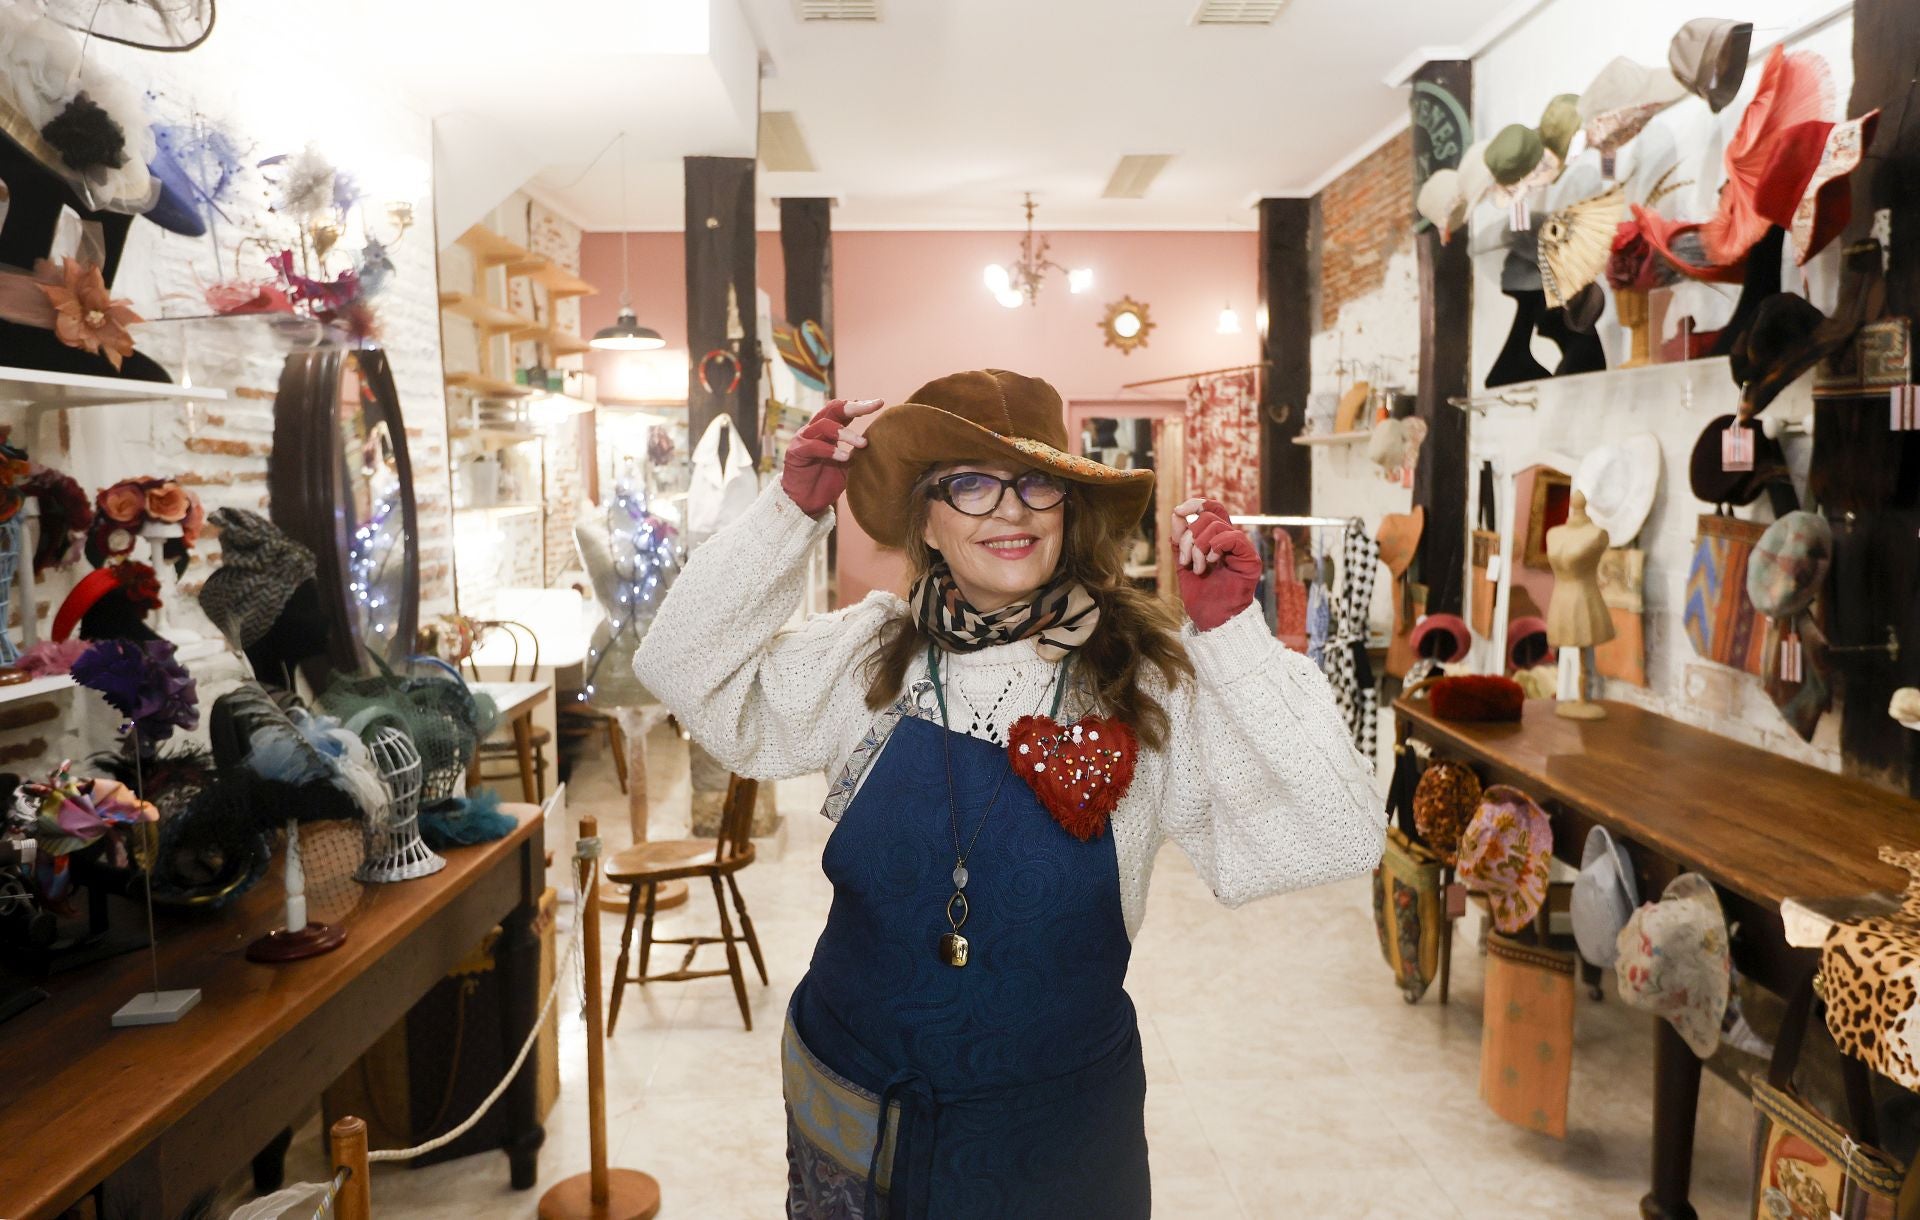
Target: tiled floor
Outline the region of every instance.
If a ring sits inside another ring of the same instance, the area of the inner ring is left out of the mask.
[[[1451,1005],[1404,1005],[1380,959],[1363,880],[1229,910],[1219,907],[1172,847],[1161,856],[1128,985],[1140,1012],[1150,1090],[1146,1109],[1157,1215],[1179,1220],[1382,1217],[1633,1217],[1648,1180],[1652,1029],[1648,1018],[1617,1003],[1580,1001],[1569,1137],[1563,1142],[1523,1132],[1493,1117],[1477,1098],[1482,970],[1468,940],[1457,953]],[[817,862],[830,825],[816,815],[822,784],[810,779],[779,786],[786,832],[741,879],[767,954],[772,985],[750,984],[756,1028],[745,1033],[726,979],[630,991],[607,1054],[611,1161],[660,1178],[666,1216],[721,1220],[776,1220],[785,1174],[777,1046],[784,1001],[804,970],[830,900]],[[478,1156],[417,1171],[378,1166],[373,1184],[376,1217],[531,1217],[537,1196],[509,1191],[504,1157]],[[1704,1220],[1742,1214],[1749,1108],[1739,1093],[1709,1074],[1704,1083],[1692,1199]],[[562,1001],[562,1092],[541,1158],[541,1188],[587,1167],[583,1028],[572,989]],[[676,833],[669,811],[686,809],[684,748],[663,729],[652,742],[657,838]],[[610,845],[625,841],[625,806],[602,759],[576,773],[572,812],[596,811]],[[296,1179],[321,1176],[315,1124],[309,1124],[288,1166]],[[715,915],[698,892],[686,908],[662,917],[662,924],[707,929]],[[620,922],[607,915],[608,973]],[[560,860],[567,855],[558,827],[548,834]]]

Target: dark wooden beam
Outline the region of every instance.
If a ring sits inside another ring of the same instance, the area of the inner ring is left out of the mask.
[[[780,202],[781,241],[785,271],[785,316],[788,323],[796,326],[809,319],[818,323],[831,342],[834,334],[832,276],[831,223],[831,198],[783,198]],[[833,397],[834,377],[831,365],[827,370],[828,397]]]
[[[1268,362],[1260,381],[1260,512],[1302,514],[1312,511],[1310,449],[1290,443],[1302,433],[1311,378],[1310,349],[1313,320],[1311,305],[1313,282],[1309,240],[1312,204],[1309,199],[1264,199],[1259,202],[1258,287],[1261,357]]]
[[[1419,287],[1419,371],[1416,412],[1429,428],[1416,466],[1413,502],[1425,508],[1426,519],[1417,560],[1417,578],[1428,587],[1427,612],[1463,613],[1470,414],[1447,403],[1448,398],[1469,392],[1472,297],[1471,265],[1464,231],[1443,245],[1438,232],[1423,223],[1416,229]],[[1430,61],[1415,73],[1410,96],[1414,135],[1415,175],[1407,206],[1428,173],[1455,165],[1472,136],[1469,120],[1472,88],[1470,60]]]
[[[756,460],[758,456],[760,357],[755,330],[756,299],[755,164],[753,158],[689,157],[685,158],[685,241],[690,372],[688,405],[691,442],[696,444],[714,418],[721,414],[732,415],[738,435]],[[732,393],[724,393],[729,376],[722,378],[716,366],[713,393],[704,388],[699,377],[703,356],[716,349],[731,349],[739,358],[742,376]],[[735,343],[728,340],[729,288],[736,303],[745,337]]]

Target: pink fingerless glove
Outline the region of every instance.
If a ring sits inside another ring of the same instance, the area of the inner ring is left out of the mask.
[[[1262,568],[1251,538],[1229,520],[1230,512],[1217,501],[1207,500],[1190,527],[1193,553],[1219,557],[1209,561],[1203,574],[1195,574],[1189,565],[1179,567],[1179,590],[1189,618],[1199,631],[1211,631],[1251,605]]]
[[[809,516],[817,517],[835,503],[844,490],[847,479],[846,463],[834,460],[843,429],[850,421],[846,400],[831,400],[797,435],[784,458],[782,481],[786,494]]]

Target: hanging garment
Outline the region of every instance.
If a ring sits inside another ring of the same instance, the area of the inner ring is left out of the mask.
[[[822,864],[835,889],[828,922],[790,1006],[782,1053],[788,1122],[789,1220],[958,1220],[963,1217],[1083,1215],[1142,1220],[1150,1214],[1142,1052],[1133,1005],[1122,988],[1131,949],[1122,913],[1113,834],[1080,843],[1049,815],[1025,783],[1011,777],[1004,749],[911,715],[901,717],[827,844]],[[967,863],[969,964],[954,968],[939,958],[955,859],[948,783],[963,837],[983,827]]]
[[[1370,765],[1374,762],[1377,721],[1377,692],[1367,651],[1367,631],[1379,548],[1366,531],[1363,523],[1357,518],[1350,522],[1344,536],[1342,590],[1328,645],[1327,674],[1356,745]]]
[[[1235,511],[1247,511],[1259,502],[1259,442],[1260,426],[1256,378],[1252,371],[1196,379],[1189,386],[1185,415],[1186,488],[1189,495],[1215,498]]]
[[[1276,635],[1292,649],[1300,651],[1306,648],[1308,631],[1308,591],[1306,585],[1299,579],[1291,536],[1284,527],[1273,530],[1273,577],[1274,619]]]
[[[1309,658],[1323,673],[1327,671],[1326,648],[1330,636],[1332,619],[1332,600],[1328,595],[1325,581],[1316,581],[1308,588],[1308,643],[1306,651]]]
[[[757,498],[759,486],[751,459],[729,415],[715,416],[701,436],[693,455],[688,500],[687,532],[694,541],[719,530],[746,512]]]

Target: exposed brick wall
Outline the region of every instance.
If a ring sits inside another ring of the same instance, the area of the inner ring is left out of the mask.
[[[1384,281],[1388,260],[1412,235],[1412,139],[1410,130],[1394,137],[1324,189],[1319,198],[1321,223],[1320,326],[1333,327],[1344,304],[1378,289]]]

